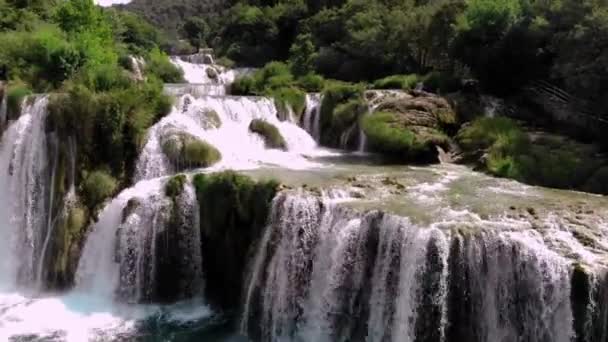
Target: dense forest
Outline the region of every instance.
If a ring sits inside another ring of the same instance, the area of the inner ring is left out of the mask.
[[[176,23],[183,23],[178,32],[196,46],[209,46],[241,65],[261,66],[271,61],[289,61],[300,72],[313,71],[327,77],[351,81],[372,81],[389,75],[440,72],[451,76],[472,77],[480,80],[486,89],[499,94],[509,93],[532,81],[547,80],[588,101],[601,114],[605,114],[608,88],[608,3],[604,0],[402,0],[392,1],[333,0],[241,1],[221,4],[209,3],[205,9],[196,1],[154,1],[136,0],[126,7],[143,15],[170,32],[174,32]]]

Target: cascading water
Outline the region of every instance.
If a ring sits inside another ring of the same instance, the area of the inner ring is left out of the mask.
[[[310,93],[306,95],[305,110],[303,117],[303,127],[315,140],[318,144],[320,141],[320,114],[322,98],[321,94],[315,93]]]
[[[49,162],[47,156],[47,138],[45,132],[45,125],[47,97],[36,97],[25,101],[21,116],[3,134],[0,146],[0,202],[0,235],[1,243],[5,244],[0,249],[0,288],[13,288],[19,285],[30,286],[36,279],[35,265],[39,259],[47,224],[50,181],[49,176]]]
[[[281,194],[274,202],[269,225],[262,240],[244,291],[245,304],[241,329],[256,340],[269,341],[299,340],[304,341],[538,341],[571,341],[578,332],[580,341],[601,341],[606,334],[604,305],[579,304],[573,299],[578,290],[572,288],[573,263],[547,245],[540,234],[525,223],[494,223],[490,221],[444,221],[426,226],[415,225],[407,219],[377,212],[361,214],[323,202],[316,197],[303,194]],[[581,319],[594,333],[576,328]],[[599,277],[604,280],[605,273],[601,270]]]
[[[184,79],[191,84],[191,88],[202,95],[226,95],[226,88],[238,78],[251,73],[253,69],[244,68],[236,69],[227,69],[221,66],[213,64],[200,64],[187,62],[178,57],[173,57],[170,61],[184,72]]]
[[[204,96],[197,99],[187,95],[180,99],[178,105],[171,114],[150,129],[148,140],[138,161],[136,179],[148,179],[171,174],[176,171],[162,151],[162,142],[168,135],[186,133],[214,146],[221,152],[221,160],[213,169],[247,169],[265,165],[276,165],[288,168],[305,168],[319,165],[308,160],[305,155],[315,155],[323,152],[318,150],[315,141],[301,128],[290,122],[282,122],[277,119],[277,111],[273,101],[267,98],[245,97],[227,97]],[[287,151],[272,149],[266,149],[263,139],[258,135],[249,131],[249,125],[253,119],[261,119],[275,125],[286,141]],[[209,122],[216,113],[221,124],[217,125]]]

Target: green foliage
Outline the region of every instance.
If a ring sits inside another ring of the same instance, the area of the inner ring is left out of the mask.
[[[413,161],[418,162],[435,161],[436,157],[436,153],[435,146],[444,146],[448,144],[448,138],[443,133],[431,128],[414,126],[410,126],[400,121],[398,114],[387,112],[375,112],[374,114],[363,117],[362,124],[362,128],[366,135],[370,146],[373,150],[381,153],[388,157],[400,161]]]
[[[206,42],[210,33],[210,29],[207,23],[203,18],[197,17],[193,17],[187,19],[182,28],[185,37],[190,43],[194,48],[198,49],[207,45]]]
[[[410,75],[394,75],[375,81],[373,85],[374,89],[397,89],[410,90],[415,88],[420,81],[420,77],[414,73]]]
[[[256,133],[263,137],[265,144],[267,148],[277,149],[287,150],[287,145],[283,137],[279,131],[276,126],[266,121],[259,119],[253,119],[249,126],[249,131]]]
[[[312,73],[309,73],[303,76],[302,76],[297,79],[297,85],[307,92],[321,92],[325,85],[325,79],[320,75]]]
[[[263,181],[255,181],[248,177],[231,171],[211,174],[199,174],[194,177],[193,182],[196,192],[200,210],[200,219],[201,239],[203,244],[209,248],[203,248],[203,266],[207,276],[211,280],[206,283],[205,290],[208,297],[213,299],[215,303],[227,308],[236,308],[240,303],[241,287],[245,274],[248,257],[256,241],[260,238],[269,216],[272,201],[278,189],[278,184],[275,180]]]
[[[165,195],[171,198],[179,197],[183,191],[185,185],[187,181],[187,177],[183,174],[179,174],[170,178],[165,185]]]
[[[26,84],[20,83],[14,83],[9,85],[6,96],[7,106],[7,114],[9,118],[18,118],[21,112],[21,107],[26,96],[27,96],[33,93]]]
[[[341,120],[334,120],[335,110],[340,104],[344,104],[352,100],[360,100],[363,96],[364,87],[361,85],[356,84],[356,85],[340,82],[331,82],[326,84],[326,86],[323,92],[323,99],[321,107],[320,117],[321,135],[322,143],[327,146],[338,146],[338,142],[343,129],[342,124],[338,127],[334,125],[335,121],[341,123]]]
[[[315,47],[313,43],[311,34],[304,34],[302,35],[298,35],[294,43],[290,49],[290,59],[289,64],[294,75],[299,76],[306,75],[315,71],[315,62],[316,56]]]
[[[273,97],[278,110],[286,119],[287,114],[290,108],[296,116],[296,121],[304,111],[306,103],[306,94],[301,90],[297,88],[291,87],[286,87],[271,91],[271,96]]]
[[[467,151],[479,151],[486,154],[482,162],[482,167],[492,174],[497,176],[516,179],[530,184],[569,189],[579,189],[584,186],[586,182],[593,182],[593,173],[600,165],[601,161],[596,158],[596,151],[590,146],[577,143],[563,137],[547,135],[542,135],[533,139],[521,129],[517,123],[508,118],[480,118],[461,130],[456,137],[460,145]]]
[[[332,120],[332,126],[340,130],[344,130],[353,125],[353,123],[357,122],[361,116],[369,110],[367,105],[362,99],[358,98],[354,98],[345,103],[341,103],[335,108]]]
[[[166,138],[162,142],[162,151],[178,170],[201,167],[208,167],[218,162],[221,158],[221,153],[213,146],[195,137],[185,133],[177,133]]]
[[[105,171],[97,170],[90,173],[84,180],[81,186],[80,191],[82,198],[89,209],[93,210],[98,207],[108,198],[115,194],[115,193],[118,188],[118,184],[115,178]]]
[[[183,71],[171,63],[166,55],[157,48],[154,48],[149,54],[147,58],[146,69],[147,72],[155,75],[160,78],[163,82],[168,83],[178,83],[183,82]]]

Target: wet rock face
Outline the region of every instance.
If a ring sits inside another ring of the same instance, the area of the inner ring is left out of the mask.
[[[183,182],[176,185],[171,183],[171,192],[153,195],[149,198],[136,198],[129,201],[123,211],[123,221],[117,232],[117,244],[115,250],[115,261],[120,264],[120,281],[117,296],[122,299],[137,303],[148,302],[169,303],[193,297],[200,293],[203,287],[202,269],[197,207],[193,189],[187,183]],[[176,186],[182,186],[181,191],[174,191]]]
[[[456,124],[456,113],[449,103],[445,98],[429,93],[417,91],[411,91],[412,97],[399,97],[382,101],[375,109],[375,111],[382,112],[389,112],[395,114],[400,125],[406,126],[420,126],[435,129],[439,129]]]
[[[203,266],[205,274],[205,294],[209,301],[225,309],[237,309],[241,304],[241,292],[251,254],[256,241],[260,238],[262,230],[268,218],[269,208],[277,188],[277,183],[271,182],[255,182],[249,178],[232,172],[224,172],[210,175],[197,175],[194,179],[200,211],[200,225]]]

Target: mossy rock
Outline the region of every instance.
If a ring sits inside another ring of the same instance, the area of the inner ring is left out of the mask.
[[[214,68],[210,67],[207,67],[205,71],[208,77],[209,78],[213,80],[217,80],[219,75],[218,71]]]
[[[260,239],[268,219],[272,201],[279,188],[279,183],[273,180],[265,181],[255,181],[249,177],[230,171],[220,173],[196,175],[193,180],[200,209],[200,224],[201,234],[203,261],[206,278],[205,291],[207,296],[213,303],[227,310],[236,310],[241,303],[242,286],[247,270],[248,261],[251,254],[255,249],[255,243]]]
[[[455,125],[457,121],[455,112],[449,103],[445,98],[431,94],[422,92],[410,92],[414,97],[409,98],[403,97],[387,101],[379,105],[376,110],[382,112],[389,112],[399,114],[400,119],[404,124],[416,126],[421,126],[438,129],[445,129]]]
[[[47,256],[46,279],[45,283],[48,289],[59,290],[64,290],[73,285],[75,274],[89,223],[90,222],[89,211],[77,201],[68,204],[62,214],[58,217]]]
[[[221,160],[221,153],[213,146],[189,134],[181,132],[177,132],[169,135],[161,141],[162,151],[177,170],[184,170],[189,168],[208,167],[213,165]]]
[[[165,195],[169,197],[174,198],[180,196],[184,189],[184,186],[187,181],[187,177],[182,174],[171,177],[165,185]]]
[[[449,143],[449,138],[443,133],[437,129],[423,126],[415,126],[409,125],[408,121],[402,120],[398,114],[387,112],[376,112],[374,114],[364,117],[362,121],[362,128],[368,139],[368,143],[371,149],[397,161],[416,162],[437,162],[437,151],[436,146],[441,146],[446,147]]]
[[[202,111],[201,116],[202,119],[201,122],[202,127],[207,130],[210,129],[217,129],[221,127],[222,125],[222,121],[219,115],[215,110],[210,109],[206,109]]]
[[[364,88],[361,84],[352,84],[341,82],[329,82],[323,92],[323,98],[320,112],[321,144],[330,147],[340,147],[340,138],[344,132],[344,123],[347,113],[352,113],[348,108],[355,103],[363,100]],[[336,114],[336,109],[341,105],[350,103],[350,105],[341,107],[339,114],[340,118],[335,118]],[[338,125],[335,123],[341,123]]]
[[[293,87],[285,87],[273,90],[268,93],[269,96],[273,97],[278,113],[279,120],[286,121],[290,120],[289,109],[292,110],[296,123],[300,121],[301,116],[305,110],[306,100],[306,94],[300,89]]]
[[[287,150],[287,146],[286,142],[280,132],[276,126],[264,120],[259,119],[255,119],[251,121],[249,127],[249,131],[257,134],[261,136],[264,140],[266,148],[275,149]]]
[[[102,170],[97,170],[90,173],[84,180],[81,185],[81,194],[85,204],[86,204],[89,209],[94,210],[100,206],[104,201],[114,195],[118,188],[118,181],[107,172]]]

